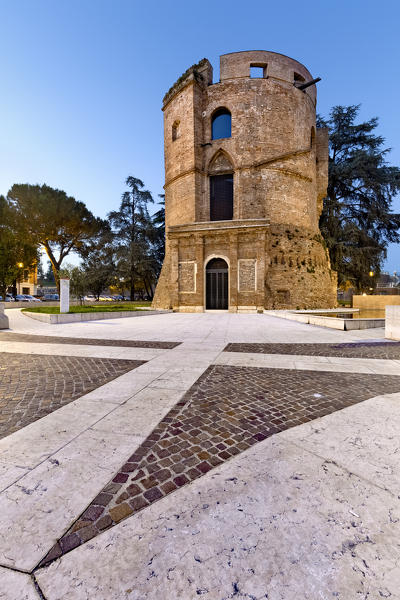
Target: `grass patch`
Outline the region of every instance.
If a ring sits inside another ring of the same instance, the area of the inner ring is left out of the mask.
[[[149,307],[151,303],[149,302],[139,302],[137,303],[124,303],[112,304],[96,305],[70,306],[69,314],[74,313],[95,313],[129,311],[138,311],[143,309],[143,307]],[[59,306],[36,306],[22,309],[23,312],[29,312],[51,314],[60,314],[60,310]]]

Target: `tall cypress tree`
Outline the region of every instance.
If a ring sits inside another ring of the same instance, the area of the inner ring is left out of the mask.
[[[376,275],[380,272],[383,261],[386,257],[388,242],[400,242],[400,215],[393,213],[391,207],[393,198],[400,189],[400,168],[389,165],[386,158],[391,149],[383,147],[384,138],[375,133],[379,119],[374,118],[362,123],[356,123],[360,105],[332,107],[328,120],[318,117],[316,126],[329,128],[329,178],[328,191],[324,203],[320,221],[320,227],[329,251],[332,268],[338,272],[339,285],[349,282],[360,292],[371,287],[371,270]]]

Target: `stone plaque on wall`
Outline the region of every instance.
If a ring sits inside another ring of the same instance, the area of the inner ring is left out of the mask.
[[[194,293],[196,290],[196,263],[193,261],[186,261],[182,262],[179,262],[179,291],[182,293]]]
[[[251,292],[256,290],[256,259],[238,259],[238,290],[241,292]]]

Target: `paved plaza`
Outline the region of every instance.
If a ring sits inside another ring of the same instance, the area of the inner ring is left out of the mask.
[[[383,328],[346,332],[305,325],[264,314],[163,314],[51,326],[28,318],[15,309],[7,311],[11,329],[0,334],[0,598],[7,600],[114,600],[174,599],[236,600],[361,599],[400,598],[400,472],[399,449],[400,406],[400,343],[385,341]]]

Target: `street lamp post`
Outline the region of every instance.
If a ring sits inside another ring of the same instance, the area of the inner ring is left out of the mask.
[[[13,281],[12,290],[12,294],[15,301],[17,294],[17,279],[16,277]],[[18,269],[23,269],[24,265],[22,262],[18,262],[16,265]]]
[[[374,277],[374,271],[370,270],[369,273],[369,277],[372,278]],[[369,287],[370,292],[373,292],[374,288],[373,287]],[[372,281],[371,282],[372,284]]]

